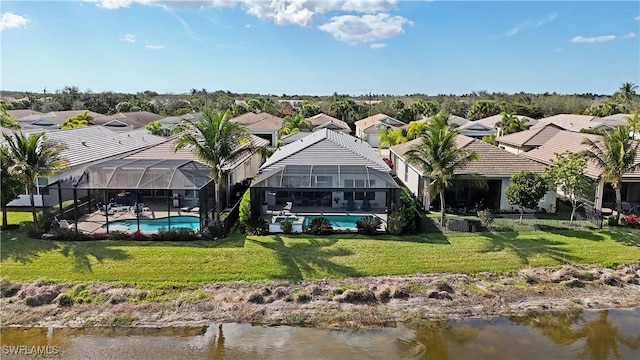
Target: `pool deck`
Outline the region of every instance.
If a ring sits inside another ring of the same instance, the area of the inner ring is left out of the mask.
[[[282,209],[268,210],[267,214],[263,214],[263,217],[270,223],[274,222],[276,218],[285,216],[288,217],[323,216],[376,216],[382,220],[382,224],[381,229],[385,231],[387,223],[387,214],[384,209],[373,209],[369,211],[358,210],[350,212],[346,212],[345,209],[328,207],[326,208],[302,207],[297,207],[294,211]],[[341,231],[356,231],[356,228],[346,227],[334,227],[334,230]]]
[[[97,211],[79,218],[78,227],[79,231],[89,234],[106,232],[106,230],[101,227],[106,223],[107,217],[104,213],[104,211]],[[191,212],[181,211],[178,207],[168,213],[166,209],[159,211],[155,211],[151,209],[146,210],[139,213],[140,220],[147,219],[164,218],[168,216],[174,217],[177,216],[192,216],[196,217],[200,214],[196,212]],[[109,223],[120,220],[134,220],[137,218],[135,213],[128,207],[127,207],[109,209],[108,218]],[[71,224],[71,228],[74,229],[74,224]]]

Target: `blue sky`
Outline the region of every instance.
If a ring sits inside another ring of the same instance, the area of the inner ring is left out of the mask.
[[[72,85],[84,90],[134,92],[149,90],[177,93],[187,92],[192,88],[270,94],[330,95],[334,92],[352,94],[462,94],[474,91],[504,92],[613,93],[624,82],[640,83],[640,2],[475,1],[313,0],[212,0],[206,1],[122,0],[48,1],[2,1],[0,8],[1,66],[0,88],[4,90],[51,91]]]

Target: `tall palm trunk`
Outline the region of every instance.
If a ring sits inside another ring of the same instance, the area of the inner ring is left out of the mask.
[[[444,191],[440,191],[440,195],[441,207],[441,226],[445,227],[446,225],[446,209],[445,202]]]
[[[617,181],[612,184],[613,188],[614,187],[616,199],[616,224],[619,224],[620,217],[622,209],[621,189],[622,185],[621,181]]]
[[[37,232],[39,231],[39,227],[37,219],[36,209],[35,207],[34,190],[34,186],[30,186],[32,187],[29,187],[29,195],[31,208],[33,220],[33,223],[34,231]]]
[[[214,191],[215,193],[215,204],[216,202],[215,209],[215,216],[214,216],[216,223],[219,223],[222,209],[221,207],[220,190],[220,185],[216,182]]]
[[[7,208],[6,204],[3,204],[2,207],[2,227],[3,229],[7,227],[8,223]]]

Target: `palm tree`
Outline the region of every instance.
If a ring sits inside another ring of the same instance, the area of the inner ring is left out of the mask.
[[[69,167],[68,161],[61,156],[61,152],[67,148],[66,145],[47,140],[43,133],[26,136],[21,133],[14,133],[13,136],[5,134],[3,135],[7,143],[7,154],[12,163],[8,170],[12,175],[16,176],[20,181],[28,190],[33,219],[34,229],[37,233],[39,229],[36,213],[34,198],[35,183],[38,178],[48,178],[61,170]]]
[[[500,135],[505,135],[521,131],[528,129],[528,124],[527,126],[526,121],[513,114],[505,113],[507,112],[501,112],[502,120],[495,124],[500,130]]]
[[[414,139],[420,136],[424,133],[425,133],[428,126],[428,123],[425,121],[413,121],[408,124],[407,131],[407,137],[410,139]]]
[[[617,98],[623,103],[628,103],[637,95],[635,90],[639,87],[638,86],[630,82],[626,82],[621,85],[621,86],[617,93]]]
[[[8,226],[7,209],[7,204],[18,197],[25,188],[17,177],[9,172],[9,168],[14,164],[8,153],[8,148],[4,146],[0,148],[0,183],[1,187],[0,192],[0,205],[2,208],[2,228],[4,229]]]
[[[455,141],[458,132],[449,128],[446,123],[442,124],[442,120],[437,120],[428,127],[427,131],[422,137],[422,142],[407,152],[407,158],[408,162],[419,167],[422,171],[424,175],[431,179],[427,189],[432,197],[439,193],[441,205],[441,225],[446,226],[446,207],[444,195],[445,191],[451,184],[457,170],[464,169],[470,162],[479,160],[478,154],[471,150],[458,148]]]
[[[624,174],[640,168],[640,163],[636,163],[636,159],[639,143],[631,140],[629,136],[629,127],[625,126],[621,126],[604,132],[602,139],[595,141],[587,138],[581,143],[589,147],[582,152],[586,157],[594,162],[596,166],[602,170],[602,180],[606,182],[610,182],[615,192],[616,200],[616,223],[619,222],[620,215],[622,210],[622,198],[621,194],[622,184],[622,178]]]
[[[254,152],[255,150],[250,141],[250,135],[242,124],[231,121],[231,116],[229,112],[215,112],[208,108],[204,108],[202,121],[194,122],[187,120],[183,120],[183,124],[187,126],[189,130],[183,132],[176,142],[175,151],[185,148],[190,149],[200,160],[211,168],[210,176],[215,181],[215,192],[216,206],[215,215],[216,223],[220,221],[221,206],[220,195],[220,187],[226,175],[224,168],[225,163],[245,154]]]
[[[630,129],[632,135],[631,135],[633,139],[636,139],[637,133],[640,127],[640,117],[638,113],[638,111],[633,111],[630,116],[625,117],[627,121],[627,125]]]
[[[281,134],[284,135],[304,130],[311,130],[312,126],[311,122],[305,118],[305,116],[301,114],[296,114],[295,116],[287,115],[283,120],[284,127],[281,131]]]
[[[0,126],[13,129],[18,129],[21,127],[19,122],[15,119],[15,117],[8,114],[7,110],[7,106],[5,102],[1,100],[0,105]]]

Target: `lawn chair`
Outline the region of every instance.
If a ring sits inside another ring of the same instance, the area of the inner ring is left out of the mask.
[[[198,206],[199,199],[197,197],[193,197],[195,198],[192,198],[191,204],[187,206],[181,208],[180,210],[184,212],[190,212]],[[199,207],[198,210],[199,212]]]

